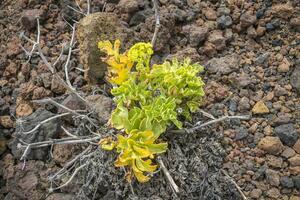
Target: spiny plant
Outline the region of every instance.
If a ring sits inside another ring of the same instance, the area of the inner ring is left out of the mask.
[[[111,116],[110,124],[119,131],[115,140],[111,137],[102,139],[99,143],[104,150],[115,150],[120,154],[115,162],[115,167],[129,167],[129,172],[126,179],[129,181],[135,176],[139,182],[146,182],[150,179],[149,174],[157,169],[157,165],[153,162],[155,155],[163,153],[167,150],[167,143],[160,141],[159,136],[166,131],[167,127],[173,124],[178,128],[182,128],[182,122],[178,120],[179,115],[191,120],[191,113],[198,109],[204,95],[203,88],[204,84],[202,80],[198,75],[204,68],[197,63],[192,64],[189,58],[185,59],[181,62],[175,59],[171,62],[167,61],[161,64],[155,64],[150,67],[150,62],[153,51],[151,44],[141,42],[134,45],[127,51],[120,53],[120,41],[116,40],[113,45],[110,41],[99,41],[98,46],[101,51],[106,53],[106,57],[102,58],[108,65],[108,69],[107,80],[114,86],[111,92],[117,105]]]

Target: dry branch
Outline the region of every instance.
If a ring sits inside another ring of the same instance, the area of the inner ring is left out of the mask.
[[[160,167],[162,170],[167,180],[171,186],[172,189],[175,194],[175,195],[179,193],[179,188],[176,184],[174,180],[170,174],[168,170],[165,166],[163,162],[161,157],[159,155],[157,158],[157,162],[159,163]]]
[[[154,47],[156,39],[157,39],[157,35],[160,27],[160,20],[159,16],[158,5],[157,0],[152,0],[154,10],[155,14],[155,28],[153,36],[151,42],[152,46]]]
[[[200,125],[198,125],[194,127],[188,129],[186,128],[178,130],[171,130],[167,132],[172,133],[178,134],[185,133],[190,134],[195,133],[202,128],[209,125],[223,121],[228,119],[232,119],[249,120],[250,118],[250,116],[248,115],[244,115],[242,116],[224,116],[220,118],[209,121]]]

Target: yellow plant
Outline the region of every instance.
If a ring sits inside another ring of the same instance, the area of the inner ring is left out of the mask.
[[[179,115],[186,117],[186,119],[190,119],[190,113],[194,112],[198,109],[204,95],[203,88],[204,84],[198,74],[204,68],[197,64],[191,64],[190,60],[186,59],[182,62],[175,60],[158,65],[150,66],[150,62],[153,51],[151,43],[138,43],[134,45],[126,52],[120,54],[120,41],[116,40],[114,45],[109,41],[102,41],[98,43],[99,48],[108,55],[102,60],[108,64],[108,79],[114,86],[111,92],[117,105],[116,109],[113,112],[110,121],[112,126],[120,131],[116,140],[110,137],[102,139],[99,143],[104,150],[115,150],[120,154],[115,162],[115,167],[126,167],[130,169],[128,179],[130,181],[133,176],[140,182],[146,182],[150,179],[149,175],[157,169],[157,165],[152,162],[156,154],[164,153],[167,149],[167,143],[158,143],[157,141],[160,135],[165,132],[169,125],[174,124],[177,128],[181,128],[182,124],[178,119]]]
[[[110,41],[100,41],[98,44],[98,48],[103,51],[107,54],[107,58],[103,58],[103,61],[107,63],[109,65],[108,72],[108,78],[110,82],[118,85],[122,84],[125,80],[127,80],[131,69],[133,65],[133,63],[128,57],[126,52],[122,54],[119,53],[120,45],[120,41],[116,40],[113,46]]]

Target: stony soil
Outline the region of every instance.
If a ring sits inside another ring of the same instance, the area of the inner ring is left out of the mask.
[[[63,104],[78,109],[83,106],[72,96],[64,95],[65,89],[54,80],[44,63],[35,54],[29,61],[20,45],[30,50],[31,45],[19,37],[23,33],[31,38],[36,38],[36,16],[40,16],[41,26],[41,41],[43,54],[52,62],[59,56],[62,44],[70,40],[71,30],[61,16],[71,23],[73,19],[78,21],[84,16],[69,9],[68,4],[76,8],[75,0],[2,0],[0,4],[0,168],[0,199],[105,199],[243,199],[229,177],[232,177],[248,199],[269,199],[300,200],[300,27],[300,3],[296,0],[258,0],[254,1],[246,0],[209,1],[193,0],[159,0],[160,13],[162,26],[158,35],[153,61],[160,62],[167,58],[175,57],[182,58],[187,56],[206,67],[202,76],[206,83],[206,99],[202,108],[216,117],[228,115],[251,114],[251,121],[228,121],[212,126],[193,135],[165,135],[163,139],[169,141],[169,150],[162,158],[181,191],[176,198],[161,172],[156,173],[150,182],[146,184],[132,183],[135,194],[131,193],[129,185],[124,179],[124,171],[113,167],[114,153],[98,150],[93,157],[96,165],[90,164],[71,185],[53,194],[48,194],[49,183],[47,177],[55,172],[85,146],[58,146],[53,149],[53,159],[49,159],[49,148],[33,151],[30,155],[30,159],[23,170],[15,140],[23,126],[18,119],[26,119],[31,129],[40,119],[45,119],[60,111],[52,106],[41,107],[30,101],[50,97],[58,97]],[[117,15],[131,37],[131,41],[150,41],[154,30],[154,15],[150,1],[136,0],[91,0],[91,13],[103,11]],[[71,61],[70,70],[70,79],[73,85],[89,92],[83,73],[74,68],[85,68],[79,61],[78,51],[74,50]],[[29,142],[61,137],[60,120],[45,124],[32,138],[22,138]],[[103,123],[107,120],[112,104],[108,97],[100,96],[99,107],[104,114]],[[61,59],[56,66],[57,70],[63,74],[62,62],[66,59],[68,48],[65,48]],[[209,120],[199,113],[192,122]],[[86,10],[86,2],[77,0],[82,8]],[[62,123],[72,126],[72,119],[66,119]],[[223,170],[230,176],[224,175]]]

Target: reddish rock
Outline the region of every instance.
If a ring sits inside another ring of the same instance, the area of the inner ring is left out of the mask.
[[[243,13],[240,18],[240,23],[242,28],[248,27],[256,23],[257,19],[255,14],[251,12],[247,11],[248,12]]]
[[[293,148],[296,152],[300,154],[300,140],[299,138],[295,144],[294,144]]]
[[[204,27],[194,26],[187,26],[183,27],[183,33],[189,36],[190,44],[193,48],[194,47],[198,46],[199,43],[205,40],[208,33],[208,28]]]
[[[76,153],[80,148],[77,146],[73,144],[67,144],[65,145],[55,145],[53,149],[53,157],[54,161],[58,163],[63,165],[65,163],[71,159],[74,155],[78,155]]]
[[[222,31],[218,30],[213,30],[215,31],[210,32],[207,40],[214,45],[217,50],[223,50],[226,46],[226,39],[223,35]]]
[[[288,159],[289,162],[291,166],[300,166],[300,155],[298,154],[296,154],[296,155]]]
[[[282,153],[281,155],[285,158],[289,158],[295,155],[296,154],[295,150],[291,149],[293,148],[287,147]]]
[[[205,42],[204,46],[199,48],[199,51],[204,53],[206,55],[210,57],[211,57],[217,53],[217,51],[215,45],[214,45],[210,42]]]
[[[29,172],[25,177],[20,180],[19,179],[18,185],[21,188],[26,191],[28,191],[36,187],[38,183],[38,180],[35,174],[31,172]]]
[[[17,37],[13,37],[11,41],[7,43],[6,50],[6,52],[5,50],[7,56],[9,57],[7,58],[12,58],[12,59],[17,55],[23,52],[22,51],[22,50],[19,45],[21,44],[21,42],[19,38]]]
[[[216,20],[217,19],[217,15],[216,11],[210,8],[208,8],[204,10],[204,14],[207,19],[210,20]]]
[[[43,98],[51,96],[51,94],[52,94],[50,90],[48,90],[43,87],[40,87],[36,88],[33,92],[33,94],[32,99],[34,100],[39,99],[43,99]]]
[[[17,72],[17,64],[13,62],[10,62],[10,63],[6,68],[3,74],[4,77],[9,77],[16,76]]]
[[[261,37],[262,36],[265,34],[266,30],[266,28],[261,26],[258,26],[256,30],[257,36]]]

